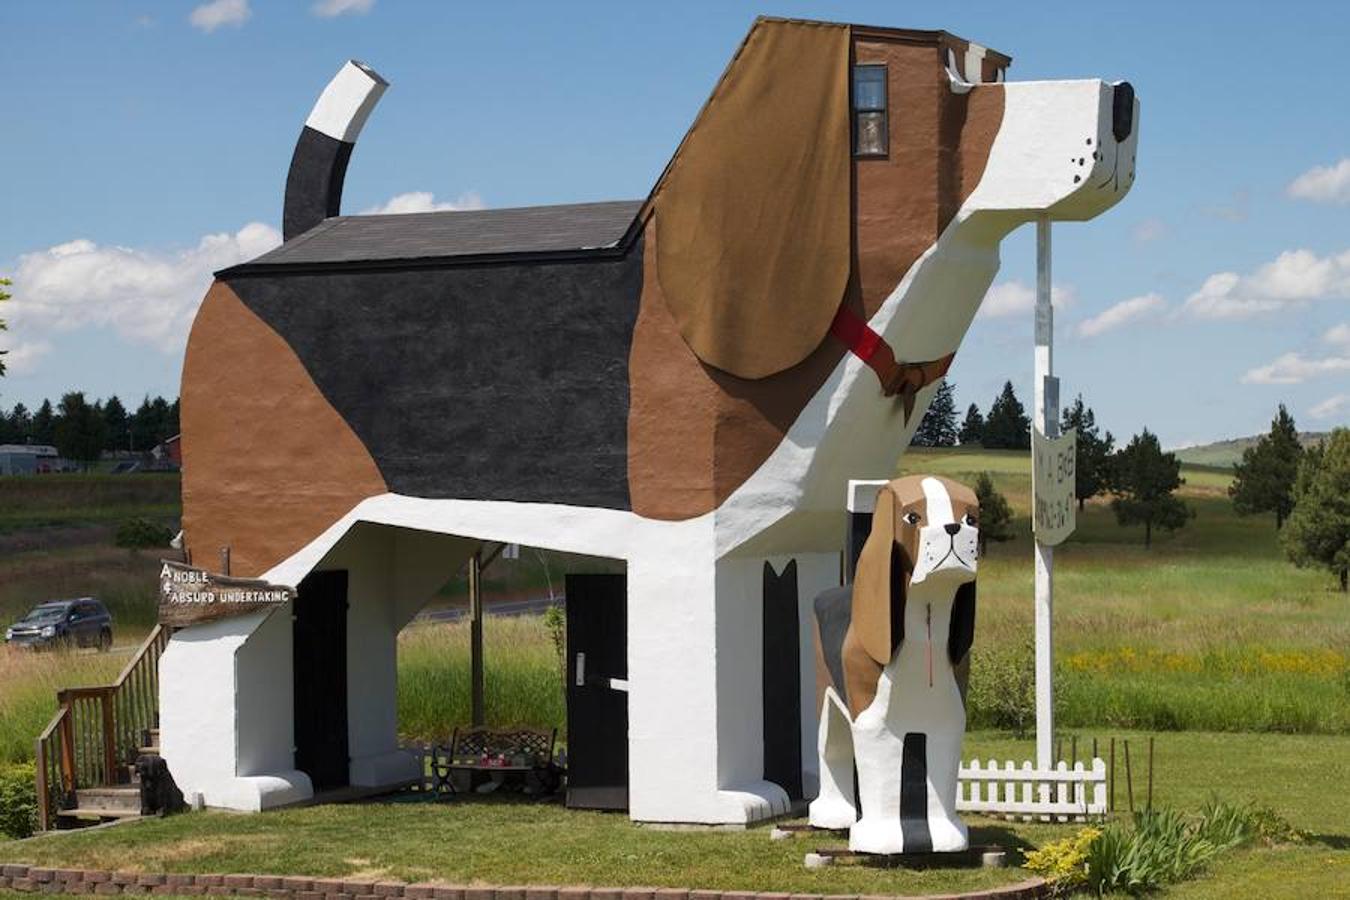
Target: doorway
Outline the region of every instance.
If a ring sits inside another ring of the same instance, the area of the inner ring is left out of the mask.
[[[313,572],[300,582],[293,608],[293,664],[295,767],[309,776],[315,792],[346,786],[349,782],[347,630],[348,600],[348,572],[344,570]]]
[[[568,780],[566,805],[571,808],[627,810],[628,804],[627,575],[609,573],[566,575],[566,645]]]

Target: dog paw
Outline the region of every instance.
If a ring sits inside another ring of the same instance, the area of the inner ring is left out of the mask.
[[[850,828],[856,821],[856,813],[852,805],[841,799],[825,798],[818,798],[810,803],[809,810],[809,822],[811,826],[817,828],[837,830]]]
[[[934,852],[959,852],[968,849],[969,843],[967,828],[965,824],[959,820],[940,816],[930,816],[928,824]]]
[[[887,820],[865,816],[854,824],[850,830],[849,849],[854,852],[884,854],[894,854],[905,852],[903,834],[898,820]]]

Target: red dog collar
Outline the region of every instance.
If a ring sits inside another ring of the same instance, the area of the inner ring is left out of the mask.
[[[830,326],[830,333],[838,339],[856,356],[876,372],[885,396],[900,396],[903,402],[906,425],[912,413],[917,392],[947,374],[954,357],[954,352],[936,360],[916,363],[898,362],[890,345],[859,316],[842,304]]]

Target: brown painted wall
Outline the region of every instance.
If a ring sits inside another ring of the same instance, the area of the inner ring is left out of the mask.
[[[386,492],[385,483],[366,448],[324,398],[288,345],[240,301],[228,285],[218,281],[210,288],[194,322],[186,351],[182,383],[183,515],[184,537],[195,564],[211,570],[220,568],[220,547],[231,548],[231,575],[257,576],[304,546],[364,498]]]

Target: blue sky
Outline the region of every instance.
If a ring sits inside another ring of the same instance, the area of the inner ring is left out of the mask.
[[[1350,6],[1331,3],[897,3],[893,2],[421,3],[410,0],[222,0],[174,3],[45,1],[1,4],[0,180],[0,273],[16,278],[0,347],[10,348],[11,374],[0,382],[0,407],[80,388],[95,397],[176,394],[185,330],[212,270],[262,251],[275,239],[286,167],[298,130],[319,91],[346,58],[364,59],[393,83],[362,136],[348,175],[343,212],[453,204],[493,207],[640,197],[647,193],[756,13],[948,30],[1014,56],[1009,80],[1094,77],[1131,80],[1142,103],[1138,179],[1130,196],[1098,220],[1055,226],[1055,280],[1065,301],[1057,314],[1057,369],[1068,397],[1080,391],[1118,437],[1150,426],[1169,447],[1263,431],[1279,401],[1287,403],[1302,428],[1319,430],[1350,421],[1350,115],[1346,115],[1343,37],[1350,32]],[[1030,400],[1033,235],[1027,227],[1004,242],[1003,269],[952,370],[959,403],[987,405],[1007,378]]]

